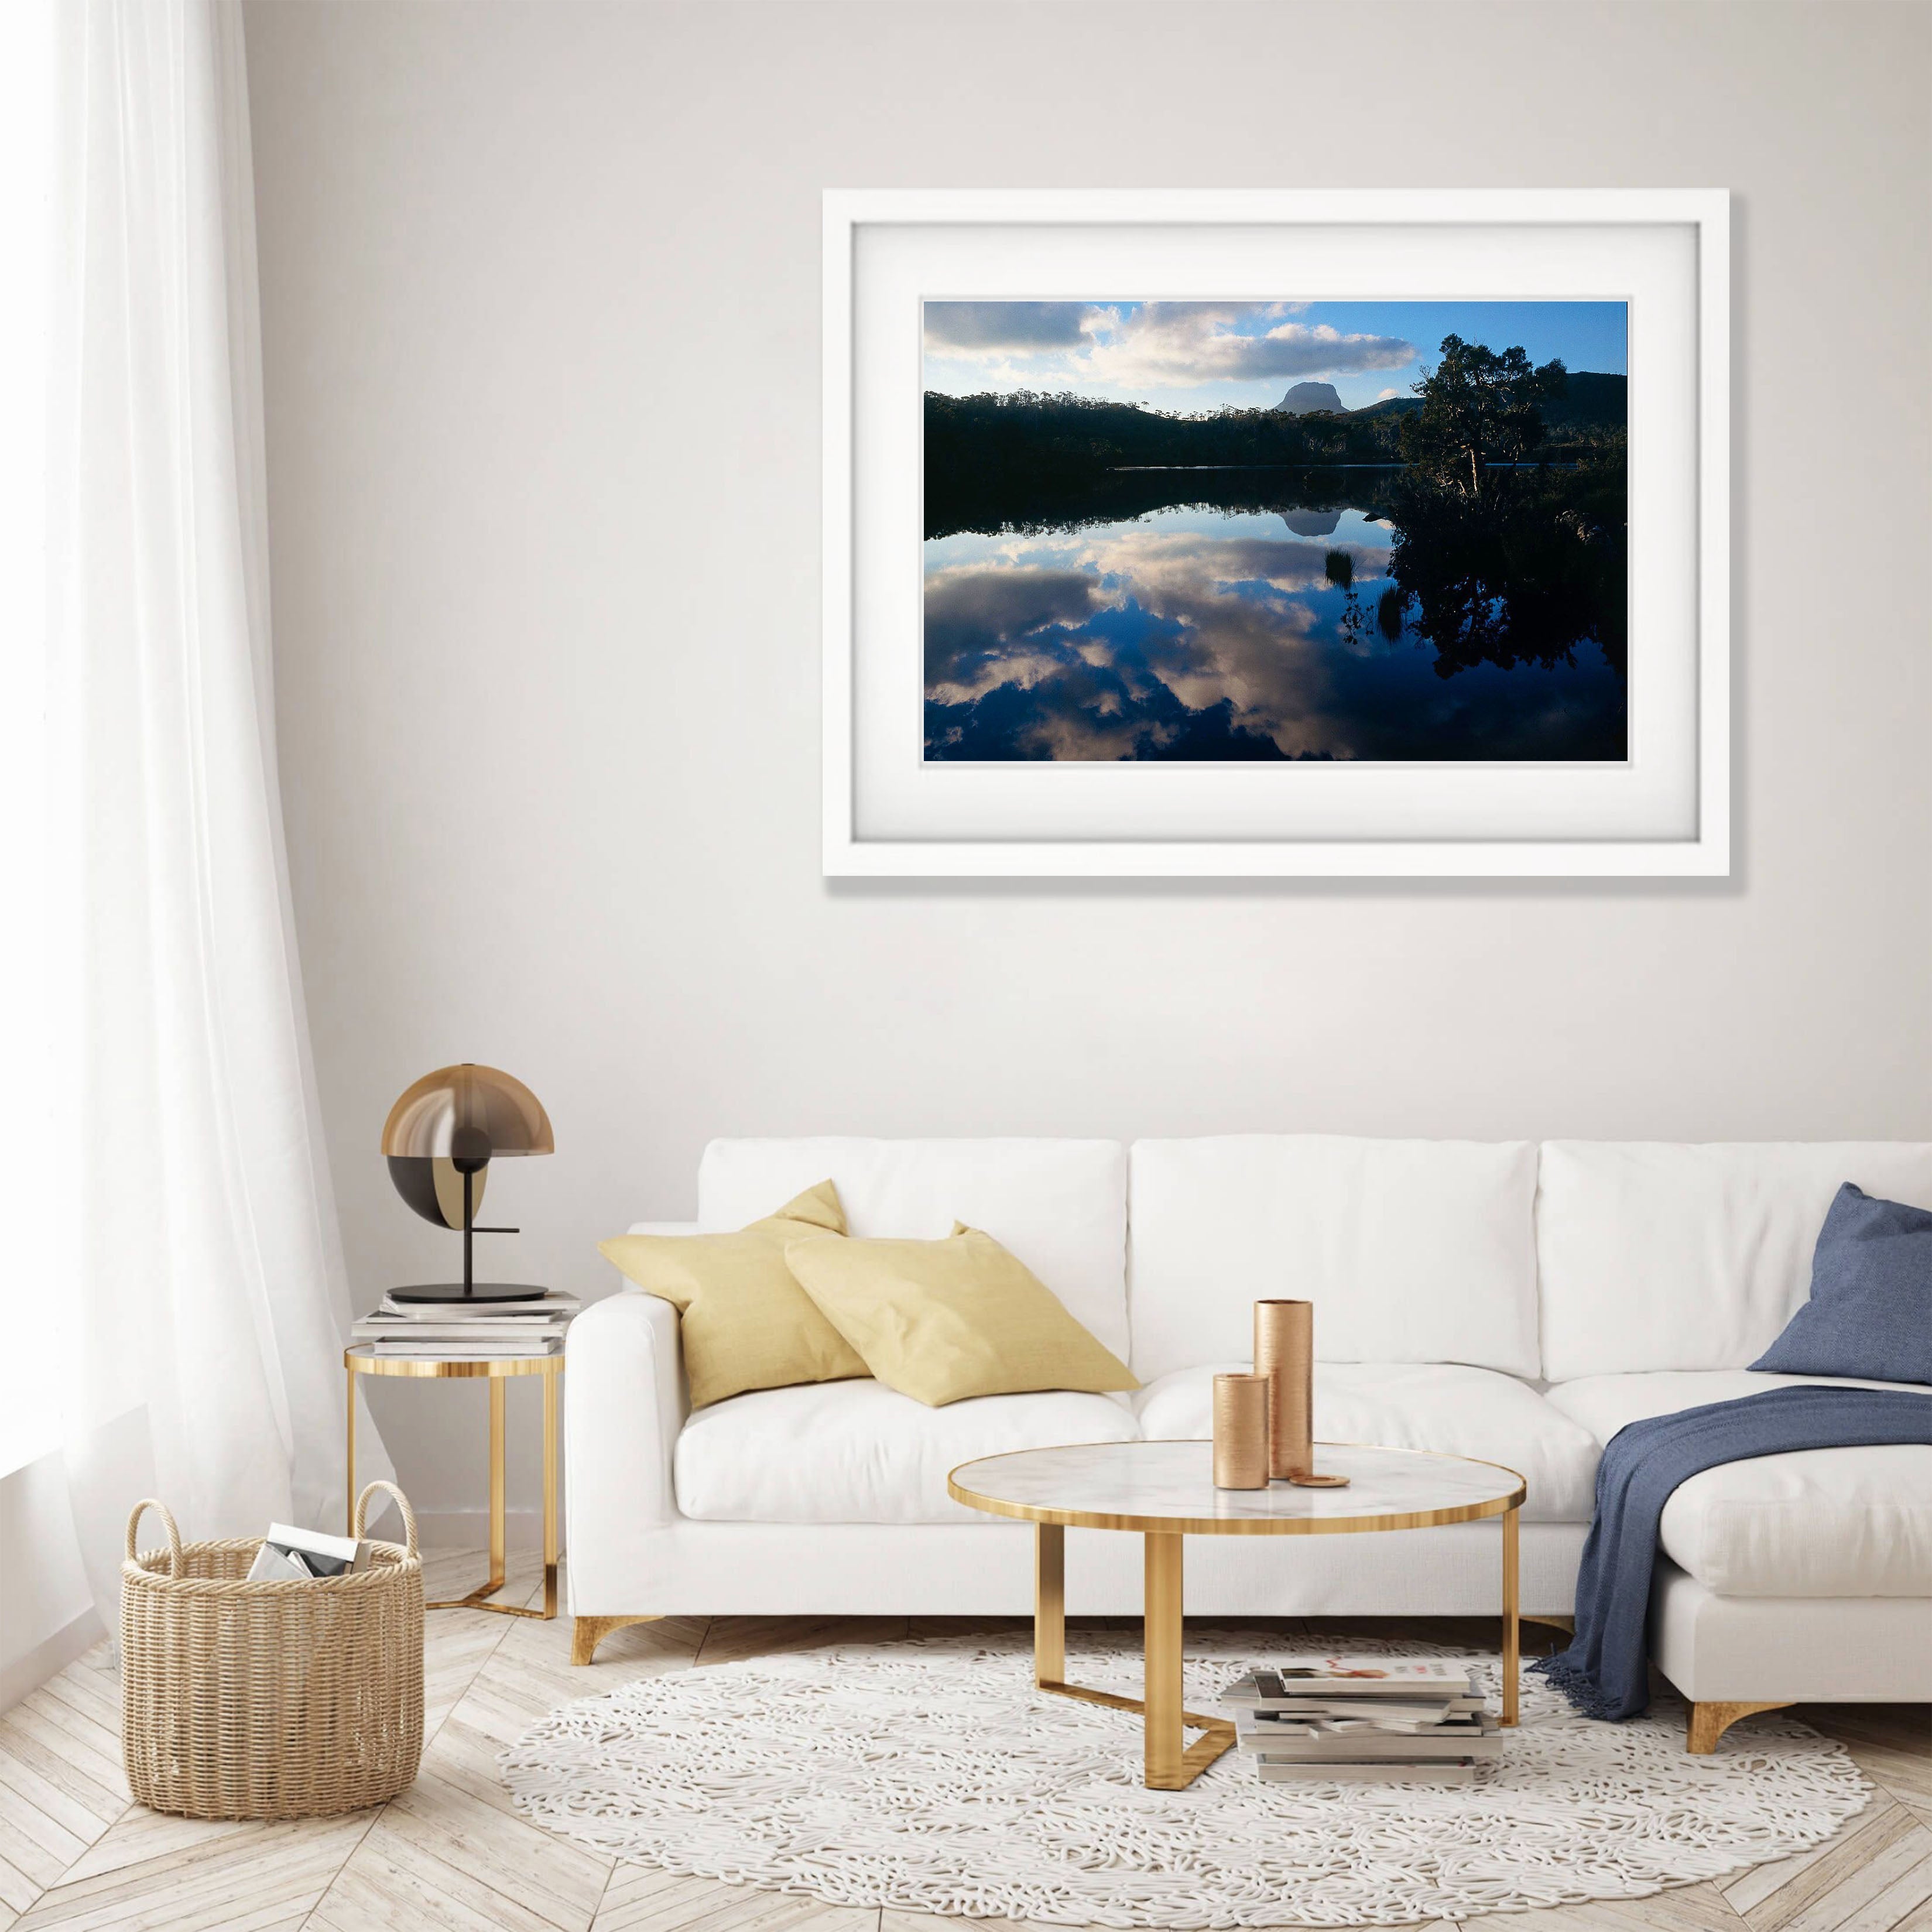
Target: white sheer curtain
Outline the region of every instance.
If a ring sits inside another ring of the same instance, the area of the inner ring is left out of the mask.
[[[254,205],[238,0],[61,0],[50,392],[47,721],[51,821],[64,846],[50,868],[56,1113],[62,1299],[74,1329],[63,1374],[68,1474],[98,1604],[110,1612],[120,1518],[145,1490],[166,1500],[190,1538],[249,1534],[273,1517],[317,1523],[340,1517],[344,1448],[340,1352],[350,1313],[315,1096],[286,877],[274,739]],[[362,1438],[368,1474],[384,1466],[373,1431]]]
[[[50,1448],[58,1436],[47,1369],[61,1304],[49,1264],[56,1250],[50,1194],[53,1150],[47,1122],[53,1063],[47,1018],[51,980],[45,911],[49,871],[46,668],[46,380],[52,261],[54,0],[18,0],[0,10],[0,262],[6,266],[0,302],[0,898],[10,928],[0,949],[0,1220],[8,1230],[7,1267],[0,1271],[0,1297],[14,1340],[0,1354],[0,1479]]]

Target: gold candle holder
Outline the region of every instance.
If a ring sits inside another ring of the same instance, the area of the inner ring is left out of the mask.
[[[1346,1478],[1318,1474],[1313,1466],[1312,1380],[1313,1304],[1304,1300],[1261,1300],[1254,1306],[1254,1370],[1268,1384],[1268,1469],[1270,1478],[1304,1486],[1328,1487],[1346,1486]]]
[[[1220,1373],[1214,1378],[1213,1419],[1213,1481],[1216,1488],[1234,1490],[1265,1489],[1268,1482],[1268,1420],[1269,1403],[1268,1378],[1259,1374]]]

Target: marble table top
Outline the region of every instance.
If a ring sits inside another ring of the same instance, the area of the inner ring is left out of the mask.
[[[1438,1454],[1356,1445],[1317,1444],[1316,1469],[1350,1478],[1346,1488],[1304,1488],[1277,1481],[1262,1490],[1220,1490],[1212,1484],[1212,1445],[1206,1441],[1162,1441],[1071,1445],[1013,1452],[968,1462],[951,1472],[948,1491],[957,1501],[994,1514],[1075,1526],[1207,1534],[1323,1534],[1431,1526],[1500,1515],[1524,1498],[1523,1478],[1502,1466]]]

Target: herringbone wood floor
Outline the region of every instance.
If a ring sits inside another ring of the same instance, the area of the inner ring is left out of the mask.
[[[386,1807],[335,1820],[289,1824],[203,1823],[160,1817],[130,1804],[118,1760],[118,1689],[102,1650],[80,1661],[0,1719],[0,1932],[112,1927],[238,1932],[386,1932],[437,1926],[460,1932],[945,1932],[945,1921],[852,1910],[611,1863],[526,1823],[515,1814],[495,1772],[497,1750],[551,1707],[634,1677],[758,1654],[902,1634],[907,1620],[719,1618],[634,1626],[607,1639],[592,1670],[568,1666],[569,1626],[446,1610],[428,1618],[427,1744],[418,1782]],[[1809,1708],[1801,1714],[1846,1742],[1878,1788],[1870,1805],[1827,1847],[1718,1885],[1703,1884],[1629,1903],[1514,1915],[1507,1924],[1538,1932],[1932,1932],[1932,1714],[1923,1707]],[[1383,1622],[1354,1627],[1449,1641],[1494,1642],[1492,1624]],[[479,1572],[476,1558],[440,1554],[429,1559],[430,1594],[454,1594]]]

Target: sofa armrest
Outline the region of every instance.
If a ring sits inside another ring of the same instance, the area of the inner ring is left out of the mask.
[[[687,1411],[676,1310],[657,1297],[632,1288],[590,1305],[572,1322],[567,1331],[566,1428],[567,1534],[573,1574],[597,1566],[601,1552],[622,1548],[645,1530],[670,1523],[677,1518],[671,1459]]]

